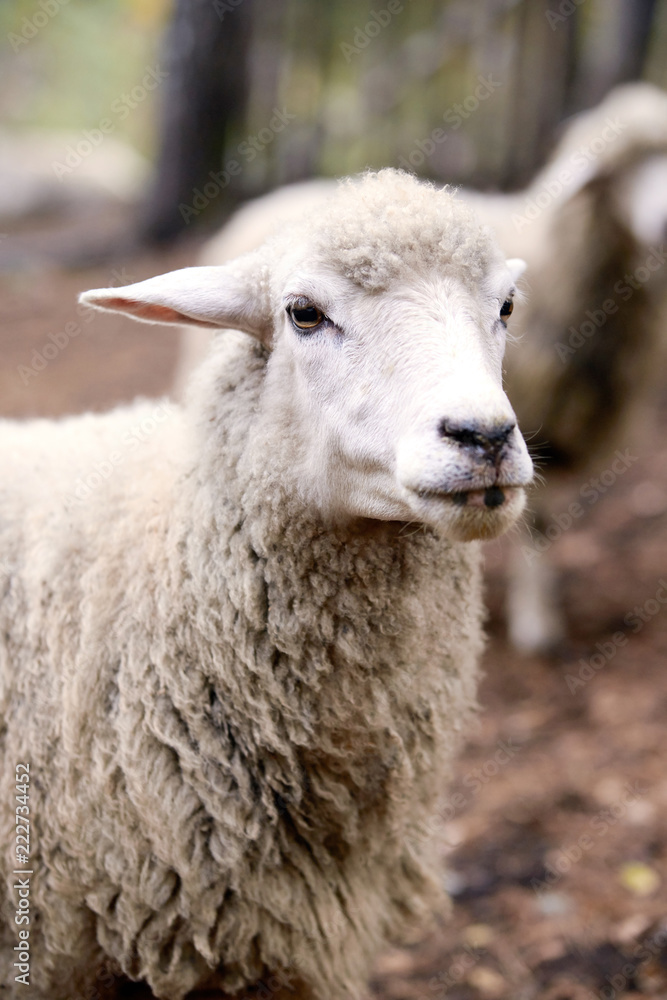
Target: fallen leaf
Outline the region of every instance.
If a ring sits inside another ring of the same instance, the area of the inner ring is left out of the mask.
[[[622,866],[619,873],[619,880],[626,889],[635,895],[643,897],[651,895],[658,887],[661,880],[657,872],[642,862],[629,862]]]

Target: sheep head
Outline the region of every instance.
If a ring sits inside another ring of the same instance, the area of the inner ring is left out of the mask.
[[[122,311],[148,322],[197,324],[245,331],[270,348],[261,407],[266,426],[286,426],[294,440],[294,467],[299,493],[335,519],[366,518],[427,524],[456,540],[494,537],[514,523],[524,506],[524,490],[533,469],[502,384],[502,363],[507,323],[522,262],[505,262],[492,236],[452,194],[390,169],[343,184],[317,215],[290,224],[258,250],[222,267],[188,268],[129,286],[84,293],[82,302],[101,308]]]

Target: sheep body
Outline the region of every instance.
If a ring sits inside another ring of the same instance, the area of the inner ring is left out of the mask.
[[[50,428],[37,469],[34,448],[3,427],[2,442],[17,442],[17,457],[5,474],[27,488],[6,520],[13,528],[23,508],[24,548],[9,565],[10,592],[2,602],[2,629],[13,637],[3,666],[3,718],[11,721],[4,743],[6,804],[12,805],[9,784],[16,761],[31,763],[36,873],[32,905],[51,930],[40,948],[34,931],[33,982],[64,996],[85,986],[68,968],[110,955],[132,976],[146,976],[159,995],[179,997],[210,975],[207,958],[229,968],[216,984],[234,991],[260,978],[266,969],[297,969],[330,996],[342,994],[364,974],[369,954],[404,919],[403,907],[432,893],[426,866],[412,858],[406,842],[433,839],[427,826],[455,744],[475,699],[476,661],[481,642],[477,547],[472,544],[449,551],[424,534],[384,540],[333,536],[268,489],[259,512],[236,500],[230,522],[222,521],[194,483],[171,509],[184,434],[180,413],[169,420],[123,469],[77,507],[54,512],[51,493],[30,489],[48,480],[70,493],[76,478],[59,464],[75,429],[77,445],[93,462],[121,447],[124,435],[154,411],[143,406]],[[253,347],[239,342],[223,373],[236,388],[229,395],[229,449],[214,471],[233,483],[245,431],[256,408],[263,364]],[[323,836],[338,837],[342,858],[333,863]],[[195,517],[209,528],[193,542],[189,528]],[[10,836],[6,836],[4,869],[13,872]],[[301,830],[279,821],[294,808]],[[13,982],[8,962],[1,981]],[[26,550],[39,557],[23,563]]]
[[[3,852],[0,975],[14,998],[24,987],[15,982],[14,768],[18,762],[30,765],[31,867],[31,995],[60,1000],[77,991],[112,988],[117,971],[147,981],[157,996],[177,1000],[196,987],[237,992],[276,975],[294,997],[359,997],[372,957],[382,943],[441,903],[435,818],[453,756],[474,705],[482,631],[478,545],[452,540],[434,513],[410,531],[387,515],[378,519],[333,517],[301,487],[309,467],[289,412],[289,352],[307,349],[285,333],[272,350],[243,333],[227,331],[199,373],[186,408],[142,402],[106,415],[2,425],[0,451],[5,484],[0,492],[0,636]],[[424,186],[388,171],[367,181],[369,216],[393,194],[398,203],[373,230],[355,194],[338,201],[304,260],[321,251],[335,281],[377,308],[377,292],[402,268],[423,270],[429,256],[446,258],[463,283],[484,287],[501,260],[491,241],[445,196],[438,196],[444,215],[425,220],[426,243],[417,248],[411,235],[427,202]],[[252,261],[254,296],[237,309],[240,322],[275,298],[270,273]],[[500,530],[516,517],[520,504],[504,515],[491,508],[485,516]],[[177,271],[155,314],[165,318],[179,280]],[[131,303],[131,292],[114,289],[99,301]],[[220,272],[219,281],[240,282],[241,265]],[[419,497],[413,503],[439,511],[439,501]],[[530,475],[524,445],[517,477]],[[200,316],[213,308],[203,292]],[[141,309],[153,310],[147,291]]]

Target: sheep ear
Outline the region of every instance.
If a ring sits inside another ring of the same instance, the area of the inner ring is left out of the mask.
[[[87,291],[80,295],[79,302],[99,309],[125,313],[138,320],[151,323],[195,325],[215,329],[239,329],[268,344],[271,339],[273,327],[268,291],[268,278],[265,265],[256,259],[256,254],[250,254],[224,266],[192,267],[175,271],[126,286]]]
[[[516,282],[522,275],[526,269],[527,266],[525,260],[518,258],[506,259],[506,265],[511,275],[512,279]]]

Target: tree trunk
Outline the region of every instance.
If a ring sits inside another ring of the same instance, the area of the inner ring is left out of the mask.
[[[614,0],[608,4],[601,5],[597,15],[599,21],[590,32],[583,47],[578,77],[576,110],[593,106],[603,99],[607,92],[616,85],[642,77],[657,6],[656,0]]]
[[[217,183],[219,191],[212,197],[217,207],[230,200],[230,186],[222,173],[215,182],[208,174],[223,170],[225,147],[231,134],[244,121],[249,83],[247,61],[251,30],[253,0],[176,0],[165,44],[165,69],[170,73],[163,86],[159,150],[152,184],[139,220],[139,236],[148,242],[162,242],[176,238],[199,214],[193,203],[196,191],[208,183],[210,192]]]

